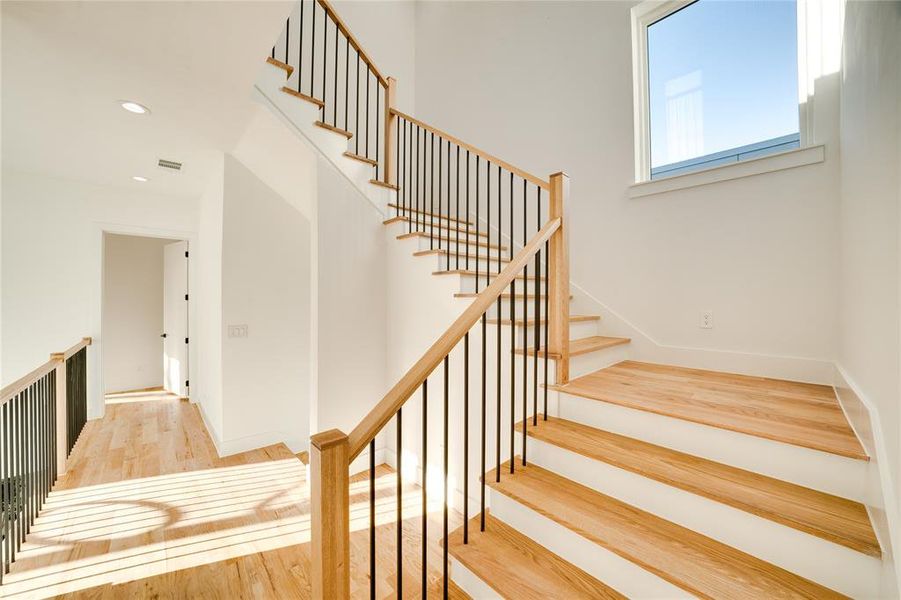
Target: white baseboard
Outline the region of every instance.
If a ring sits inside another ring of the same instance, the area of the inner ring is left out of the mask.
[[[840,364],[835,364],[833,385],[842,408],[852,427],[871,458],[866,482],[865,503],[883,552],[884,575],[882,579],[882,598],[897,598],[901,587],[901,553],[893,550],[901,538],[901,516],[898,511],[895,482],[888,460],[886,446],[878,409]]]
[[[576,283],[571,283],[576,303],[580,299],[596,307],[587,312],[600,314],[602,334],[631,338],[630,357],[635,360],[748,375],[783,379],[828,385],[832,384],[834,368],[831,360],[801,357],[773,355],[725,350],[667,345],[660,342],[589,293]]]

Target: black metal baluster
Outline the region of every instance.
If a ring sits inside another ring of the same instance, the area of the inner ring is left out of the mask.
[[[486,507],[485,502],[486,492],[485,488],[486,478],[486,410],[485,383],[485,362],[484,339],[485,329],[483,324],[482,339],[482,391],[481,414],[481,456],[480,469],[481,491],[480,489],[481,499],[480,531],[485,531],[485,515]]]
[[[448,490],[449,450],[448,451],[449,437],[449,357],[447,354],[444,359],[444,425],[443,438],[444,454],[443,458],[444,486],[443,527],[443,597],[447,599],[448,593]]]
[[[369,127],[370,105],[371,67],[367,61],[366,78],[366,104],[365,127],[365,154],[366,158],[370,158],[369,151]]]
[[[509,302],[511,330],[510,373],[510,455],[509,468],[512,475],[515,471],[515,411],[516,375],[515,371],[516,361],[516,277],[511,282],[511,286]],[[510,243],[509,256],[512,261],[514,253],[514,201],[513,186],[514,174],[510,172],[509,195],[509,237]]]
[[[356,63],[355,80],[356,89],[355,100],[355,127],[354,131],[355,151],[354,149],[355,154],[359,155],[359,135],[360,127],[359,129],[360,107],[360,88],[359,84],[360,74],[360,53],[358,49],[355,49],[357,59]]]
[[[437,215],[440,215],[438,219],[438,246],[440,250],[443,246],[442,242],[443,232],[443,225],[444,225],[442,217],[448,216],[443,212],[441,195],[442,187],[442,167],[443,163],[442,148],[442,141],[439,135],[438,142],[438,173],[439,177],[437,182],[438,186],[438,210]],[[444,254],[449,255],[449,246]],[[448,224],[448,232],[449,230],[449,222]]]
[[[421,488],[422,510],[422,536],[421,540],[422,562],[421,566],[422,580],[422,599],[427,598],[427,554],[428,546],[427,523],[428,519],[427,500],[427,487],[428,449],[427,445],[428,437],[428,419],[427,415],[428,401],[428,378],[423,381],[422,388],[422,471]]]
[[[502,395],[501,388],[502,371],[501,348],[502,324],[502,297],[498,296],[496,304],[496,481],[500,482],[501,464],[501,418]],[[500,273],[502,246],[502,223],[501,172],[500,164],[497,168],[497,184],[498,228],[497,241],[498,273]]]
[[[9,547],[8,543],[10,527],[9,511],[8,507],[10,498],[7,489],[7,482],[10,478],[7,464],[9,433],[7,426],[7,402],[0,406],[0,495],[4,500],[0,505],[0,585],[2,585],[3,575],[8,571],[9,559]]]
[[[303,54],[304,17],[304,0],[300,0],[300,4],[299,41],[297,71],[298,69],[297,88],[298,93],[302,91]]]
[[[403,536],[402,497],[403,495],[402,484],[402,410],[403,409],[399,408],[396,415],[397,419],[396,426],[396,505],[397,510],[396,529],[396,581],[397,599],[403,598],[402,559],[402,542]]]
[[[543,392],[544,414],[544,420],[547,421],[548,389],[548,330],[550,318],[549,313],[549,306],[548,283],[549,275],[548,271],[549,267],[549,242],[545,241],[544,266],[544,314],[545,320],[544,324],[543,363],[544,370],[543,377]],[[539,204],[539,221],[541,221],[541,209]]]
[[[467,223],[470,213],[470,205],[469,201],[470,193],[469,179],[470,157],[470,151],[466,150],[466,170],[465,179],[466,191],[465,206]],[[466,232],[466,241],[465,258],[466,270],[470,269],[469,262],[469,243],[470,229],[467,225]],[[476,263],[476,267],[478,270],[478,263]]]
[[[381,124],[384,120],[380,118],[381,114],[380,108],[381,88],[380,82],[376,76],[375,87],[376,85],[376,110],[375,141],[376,174],[375,179],[380,181],[380,138],[379,136]]]
[[[349,38],[345,37],[345,116],[344,129],[349,132],[349,57],[350,42]]]
[[[533,357],[533,426],[537,426],[538,416],[538,369],[540,346],[540,308],[541,304],[540,283],[540,271],[541,251],[540,249],[535,253],[534,264],[535,278],[533,287],[534,291],[534,316],[535,320],[534,339],[534,343],[535,351]],[[537,191],[536,218],[536,233],[541,229],[540,214],[541,188],[536,186]]]
[[[327,104],[326,89],[326,75],[328,51],[327,49],[329,10],[323,5],[324,18],[323,16],[323,58],[322,73],[321,98],[324,104],[321,108],[322,112],[321,121],[326,123],[326,108]]]
[[[289,50],[290,18],[287,18],[286,23],[285,47],[285,58],[284,63],[287,64],[289,63]]]
[[[479,183],[480,175],[480,156],[476,154],[475,171],[475,223],[476,229],[474,237],[474,243],[476,255],[476,268],[475,293],[479,293],[480,271],[480,264],[482,256],[480,249],[480,243],[479,239],[480,229],[480,187]],[[486,258],[486,270],[488,267],[488,261]],[[490,259],[490,254],[486,257]]]
[[[375,600],[376,596],[376,537],[375,514],[376,491],[375,478],[375,437],[370,443],[369,447],[370,484],[369,488],[370,511],[369,545],[370,543],[370,596],[371,600]]]
[[[468,500],[469,478],[468,473],[469,451],[469,341],[469,331],[464,336],[464,446],[463,469],[463,522],[464,532],[463,534],[464,544],[468,544]]]
[[[527,463],[526,451],[527,449],[527,437],[528,409],[527,403],[528,389],[527,379],[528,375],[528,338],[527,331],[524,326],[523,352],[522,397],[523,418],[522,425],[522,463],[524,467]],[[528,262],[523,269],[523,321],[526,326],[528,323]],[[523,183],[523,247],[525,248],[528,240],[527,235],[527,191],[528,183],[524,178]]]
[[[403,187],[400,174],[400,119],[397,119],[396,124],[395,142],[397,153],[395,164],[396,173],[395,174],[395,181],[398,186]],[[395,200],[398,205],[401,201],[401,198],[405,190],[399,189],[395,195]]]
[[[33,406],[35,399],[36,389],[36,385],[32,384],[28,389],[28,393],[26,401],[24,405],[24,413],[25,419],[24,426],[25,434],[24,439],[25,469],[24,473],[26,486],[25,500],[26,504],[25,533],[30,533],[34,514],[34,455],[33,451],[34,443],[33,418]]]
[[[421,181],[420,172],[421,163],[420,156],[420,138],[421,128],[418,124],[416,127],[416,147],[415,160],[416,176],[415,180],[416,212],[416,231],[420,231],[420,220],[421,218],[424,226],[424,215],[422,214],[421,201],[422,195],[420,192],[420,185]]]
[[[451,168],[450,170],[451,160],[450,148],[451,148],[449,139],[447,142],[447,174],[446,178],[447,184],[447,213],[446,218],[448,225],[448,250],[446,254],[446,270],[450,270],[450,248],[451,238],[450,223],[451,225],[450,215],[451,191],[450,178]],[[454,226],[457,231],[457,237],[459,237],[459,222]]]
[[[456,147],[456,155],[455,168],[456,172],[455,179],[455,184],[456,206],[455,216],[457,220],[457,225],[455,251],[455,269],[460,270],[459,259],[460,235],[460,227],[466,227],[468,230],[468,225],[462,225],[459,216],[460,201],[459,194],[459,180],[460,172],[459,168],[460,148],[458,144]]]
[[[334,104],[333,111],[333,126],[337,127],[338,96],[337,94],[338,86],[338,66],[339,44],[338,42],[339,38],[339,30],[337,20],[335,20],[334,53],[334,70],[333,93]]]
[[[311,39],[311,51],[310,74],[310,96],[315,98],[314,89],[314,76],[315,66],[316,44],[316,6],[319,0],[313,0],[312,3],[311,30],[312,28]]]
[[[435,222],[434,199],[434,132],[432,132],[429,143],[429,147],[426,152],[426,158],[428,162],[429,171],[428,176],[430,225],[429,228],[429,244],[430,250],[434,250],[434,236]]]

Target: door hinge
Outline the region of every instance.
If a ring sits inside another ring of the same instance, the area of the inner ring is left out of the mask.
[[[188,258],[189,256],[189,251],[185,251],[185,258]]]
[[[185,387],[189,387],[189,380],[186,380],[185,383]]]
[[[188,301],[189,299],[189,295],[187,294],[186,293],[184,297],[185,301]]]
[[[185,339],[185,344],[188,344],[189,343],[189,339],[187,336]]]

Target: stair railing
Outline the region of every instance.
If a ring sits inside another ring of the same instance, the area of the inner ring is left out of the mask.
[[[50,360],[0,391],[0,584],[12,565],[58,477],[66,473],[66,461],[86,422],[87,408],[87,364],[86,347],[91,344],[91,338],[84,338],[66,351],[51,354]]]
[[[270,62],[285,67],[289,74],[298,71],[292,87],[285,89],[318,105],[320,109],[320,125],[344,134],[351,140],[353,151],[348,153],[375,166],[375,176],[372,182],[389,187],[393,185],[392,174],[393,139],[387,124],[390,118],[388,110],[394,104],[395,80],[383,75],[328,0],[300,0],[296,8],[288,18],[276,44],[272,48]]]
[[[516,471],[515,434],[521,434],[520,464],[527,465],[527,428],[548,417],[548,357],[554,357],[557,384],[569,380],[569,286],[566,202],[569,178],[560,172],[543,179],[397,109],[395,79],[383,75],[327,0],[299,0],[268,60],[289,72],[297,71],[289,92],[319,106],[321,116],[318,125],[345,134],[353,148],[344,154],[375,167],[374,183],[397,191],[390,207],[407,231],[402,237],[419,238],[423,254],[437,254],[445,271],[458,273],[469,285],[457,295],[473,302],[349,434],[334,429],[311,437],[311,501],[312,586],[314,598],[348,598],[350,594],[350,528],[349,471],[351,462],[369,448],[369,512],[370,596],[376,596],[376,436],[395,423],[397,598],[403,593],[403,406],[416,396],[421,397],[421,448],[422,540],[427,539],[427,502],[429,378],[442,369],[443,427],[443,594],[448,594],[448,491],[451,365],[463,375],[452,383],[462,403],[463,422],[458,433],[463,436],[462,469],[462,543],[469,543],[470,473],[479,475],[477,526],[486,528],[486,478],[493,461],[495,481],[500,481],[502,470]],[[478,470],[470,468],[470,396],[476,397],[480,420]],[[489,321],[494,333],[495,390],[487,390]],[[421,544],[422,596],[428,588],[427,544]],[[509,325],[509,358],[502,353],[502,325]],[[494,449],[488,448],[488,412],[494,421]],[[481,343],[471,353],[470,333]],[[521,429],[517,433],[517,410]],[[509,459],[502,469],[502,456]]]

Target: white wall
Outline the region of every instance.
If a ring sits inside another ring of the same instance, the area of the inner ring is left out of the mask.
[[[104,393],[147,388],[163,385],[163,343],[160,335],[163,331],[163,246],[172,241],[158,238],[105,234],[103,248],[104,271],[102,307],[102,326],[104,334],[103,355],[103,371]]]
[[[630,2],[426,2],[416,6],[416,116],[542,177],[562,169],[571,176],[571,268],[573,281],[616,313],[659,345],[688,349],[707,349],[730,357],[731,368],[740,369],[746,355],[767,355],[789,365],[782,373],[805,378],[813,371],[826,375],[837,344],[838,187],[835,80],[822,79],[817,86],[818,141],[826,144],[826,163],[633,199],[626,192],[634,179]],[[715,329],[699,329],[699,312],[713,310]],[[820,369],[809,369],[808,361],[793,358],[812,359]]]
[[[387,285],[386,281],[387,249],[382,223],[383,217],[369,201],[326,159],[319,157],[317,161],[317,239],[318,251],[316,317],[316,404],[312,432],[338,428],[348,433],[382,397],[390,383],[386,375],[387,329]]]
[[[861,402],[846,402],[853,423],[880,470],[884,506],[876,505],[878,519],[888,521],[896,549],[901,535],[897,503],[901,490],[901,441],[901,311],[899,242],[901,183],[901,43],[901,2],[851,2],[846,3],[841,102],[841,262],[838,364],[853,391],[844,397]]]
[[[310,287],[310,225],[308,220],[231,155],[226,155],[225,162],[222,262],[222,329],[226,336],[222,341],[223,428],[221,450],[226,454],[283,441],[295,451],[307,448],[309,435]],[[249,336],[241,338],[227,337],[229,325],[247,325]]]
[[[46,361],[51,352],[63,350],[88,335],[95,339],[88,353],[89,419],[103,414],[100,360],[103,343],[101,328],[102,268],[102,237],[104,231],[188,239],[195,235],[197,203],[191,199],[142,193],[138,186],[99,186],[79,181],[28,174],[7,169],[2,172],[2,297],[3,346],[2,383],[10,383]]]

